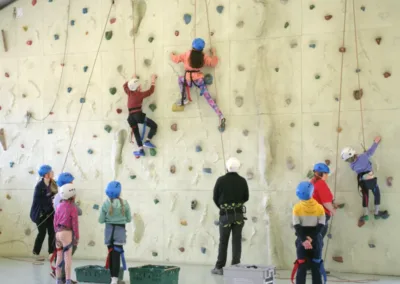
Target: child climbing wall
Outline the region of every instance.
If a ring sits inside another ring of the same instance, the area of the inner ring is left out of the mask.
[[[205,45],[204,39],[197,38],[192,41],[192,50],[191,50],[179,55],[172,53],[171,56],[171,60],[175,63],[184,63],[185,71],[184,76],[180,76],[178,79],[180,90],[182,95],[181,99],[177,101],[177,105],[188,104],[188,99],[185,93],[185,87],[194,85],[200,89],[200,96],[204,96],[208,103],[214,110],[219,117],[220,120],[218,129],[222,133],[225,129],[226,119],[208,91],[204,80],[204,76],[200,69],[205,66],[215,67],[218,63],[218,58],[215,49],[211,49],[212,55],[211,57],[203,53]]]

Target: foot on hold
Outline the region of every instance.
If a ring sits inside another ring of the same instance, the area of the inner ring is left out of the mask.
[[[224,118],[220,120],[220,124],[218,128],[221,133],[225,131],[225,127],[226,119]]]
[[[141,150],[135,151],[133,153],[136,157],[145,156],[145,153],[143,149],[139,149]]]
[[[149,141],[147,141],[144,143],[144,147],[149,148],[156,148],[156,146]]]
[[[215,268],[211,270],[211,273],[217,275],[223,275],[223,269],[221,268],[222,269]]]
[[[182,106],[182,99],[178,99],[180,100],[177,100],[176,105],[181,106]],[[190,101],[186,98],[185,97],[183,104],[183,105],[187,105],[189,102]]]
[[[377,219],[387,219],[389,216],[389,214],[387,210],[383,211],[379,211],[378,214],[374,214],[374,218]]]
[[[368,215],[364,215],[360,217],[360,222],[361,220],[364,221],[368,221],[369,220],[369,216]]]

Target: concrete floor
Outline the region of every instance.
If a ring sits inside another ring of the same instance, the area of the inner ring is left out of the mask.
[[[27,284],[54,284],[55,282],[49,275],[50,269],[47,261],[41,265],[34,265],[27,259],[14,260],[2,258],[0,256],[0,283]],[[212,276],[210,273],[211,266],[179,265],[181,268],[179,280],[179,284],[224,284],[223,277],[219,276]],[[400,283],[400,278],[350,274],[332,273],[332,275],[328,277],[328,282],[343,283],[377,283],[381,284]],[[290,283],[290,271],[277,271],[277,279],[276,284],[286,283]],[[104,265],[104,262],[89,261],[75,260],[73,264],[74,268],[91,264],[92,265]],[[128,273],[125,273],[124,282],[129,284],[129,277]],[[144,264],[127,263],[129,267],[135,266]],[[307,283],[311,283],[310,279]],[[74,277],[75,280],[75,273],[73,273]],[[225,283],[228,284],[235,284],[233,283]]]

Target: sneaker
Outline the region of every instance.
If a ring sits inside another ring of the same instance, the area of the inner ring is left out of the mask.
[[[145,156],[145,153],[143,149],[139,149],[141,150],[135,151],[133,153],[136,157]]]
[[[35,253],[33,253],[33,257],[34,257],[36,261],[44,261],[45,259],[45,257],[43,256],[41,256]]]
[[[182,99],[180,99],[176,101],[176,105],[181,106],[182,106]],[[186,97],[184,100],[184,105],[186,105],[190,102],[189,101]]]
[[[222,269],[215,268],[211,270],[211,273],[217,275],[223,275],[223,269],[221,268]]]
[[[149,148],[156,148],[156,146],[149,141],[147,141],[144,143],[144,147]]]
[[[111,280],[111,284],[118,284],[118,278],[116,277],[112,277]]]
[[[220,120],[220,124],[218,128],[218,129],[221,133],[225,131],[225,127],[226,119],[224,118]]]
[[[378,214],[374,214],[374,218],[377,219],[386,219],[390,216],[389,215],[387,210],[383,211],[379,211]]]

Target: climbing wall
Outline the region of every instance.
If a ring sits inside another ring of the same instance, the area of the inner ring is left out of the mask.
[[[327,160],[332,168],[329,184],[336,200],[346,206],[334,217],[330,234],[325,243],[325,264],[329,269],[348,272],[399,275],[400,249],[396,244],[399,230],[394,224],[398,214],[396,183],[400,158],[397,149],[400,100],[395,90],[400,64],[398,53],[400,42],[400,3],[396,0],[287,1],[199,0],[185,1],[163,0],[92,0],[20,0],[0,11],[0,151],[0,255],[30,256],[36,232],[29,215],[38,167],[44,163],[52,165],[57,175],[63,169],[74,174],[83,215],[80,219],[81,238],[76,258],[105,259],[106,251],[103,242],[103,228],[97,221],[106,183],[115,178],[123,184],[123,197],[129,201],[134,220],[128,227],[127,257],[137,261],[209,264],[215,263],[218,244],[218,211],[212,201],[212,189],[217,178],[224,173],[224,159],[236,155],[242,162],[240,174],[247,178],[251,193],[247,208],[247,221],[243,235],[243,263],[274,264],[281,268],[290,268],[295,258],[294,233],[291,223],[291,209],[296,200],[294,189],[299,181],[306,179],[313,163]],[[197,90],[192,89],[192,102],[181,112],[171,112],[171,105],[180,97],[176,78],[183,73],[183,66],[171,63],[169,54],[187,51],[194,37],[202,37],[217,50],[220,61],[216,69],[205,68],[211,94],[227,118],[227,129],[222,135],[217,130],[218,118]],[[340,149],[350,145],[360,151],[369,146],[376,135],[384,137],[372,161],[382,190],[382,208],[391,211],[389,220],[371,220],[361,228],[356,225],[361,212],[361,199],[356,190],[355,176],[339,158]],[[160,125],[154,142],[159,148],[140,160],[131,155],[137,144],[131,144],[127,117],[126,98],[122,85],[134,72],[140,76],[144,88],[150,87],[150,74],[159,74],[155,94],[144,101],[143,110]]]

